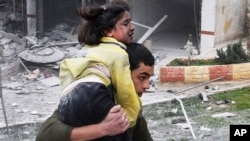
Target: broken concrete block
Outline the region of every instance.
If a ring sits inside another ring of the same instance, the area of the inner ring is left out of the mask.
[[[39,81],[43,84],[51,87],[53,86],[56,86],[60,84],[60,81],[58,77],[52,76],[54,77],[47,78]]]
[[[202,95],[202,99],[205,103],[206,102],[208,101],[207,94],[208,93],[202,92],[201,95]]]
[[[19,71],[20,67],[20,63],[18,62],[14,62],[12,63],[7,64],[9,65],[3,66],[1,67],[2,71],[2,76],[5,77],[6,77],[11,74],[15,72]]]
[[[230,117],[237,116],[235,114],[227,112],[223,112],[225,113],[214,114],[211,116],[215,118],[224,117]]]
[[[173,124],[182,123],[186,122],[185,118],[183,117],[175,117],[171,119],[171,123]]]

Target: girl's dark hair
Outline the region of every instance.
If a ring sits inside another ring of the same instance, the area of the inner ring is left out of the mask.
[[[154,66],[155,62],[154,56],[152,54],[143,44],[135,43],[130,43],[132,44],[128,44],[127,47],[126,51],[127,51],[129,58],[130,65],[130,69],[131,71],[136,69],[139,68],[139,64],[142,63],[143,63],[148,66]]]
[[[95,5],[86,7],[82,9],[77,9],[77,14],[83,18],[87,22],[83,24],[82,24],[79,31],[78,36],[78,38],[79,42],[84,43],[90,45],[96,45],[100,43],[100,39],[106,34],[104,32],[107,30],[112,29],[116,26],[115,25],[122,16],[125,11],[129,11],[130,9],[128,5],[125,1],[121,0],[116,0],[107,5],[101,6]]]

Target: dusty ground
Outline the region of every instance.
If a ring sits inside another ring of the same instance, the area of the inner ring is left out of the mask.
[[[6,124],[3,112],[5,110],[7,117],[7,122],[10,129],[9,132],[10,140],[16,141],[34,141],[37,129],[40,125],[52,112],[56,107],[59,100],[61,88],[60,86],[48,86],[41,83],[40,80],[27,80],[23,78],[25,73],[25,71],[16,75],[3,79],[3,89],[4,110],[1,104],[0,109],[0,127],[4,127]],[[155,141],[177,141],[193,140],[193,137],[189,129],[183,129],[170,123],[172,117],[164,116],[180,104],[171,105],[169,101],[173,98],[171,94],[165,91],[180,91],[199,85],[199,84],[170,83],[164,84],[159,84],[156,80],[155,84],[156,88],[151,90],[144,94],[142,99],[143,105],[150,105],[145,107],[144,112],[149,124],[150,130]],[[205,118],[200,119],[199,117],[211,115],[210,111],[206,113],[199,113],[199,111],[195,111],[195,114],[191,112],[189,116],[194,129],[197,140],[212,141],[216,140],[221,141],[227,141],[229,137],[229,123],[238,123],[241,121],[250,121],[246,113],[250,111],[242,111],[242,113],[237,113],[238,116],[228,119],[228,122],[217,127],[210,127],[209,124],[203,124],[202,120],[208,120]],[[209,93],[212,94],[221,91],[225,91],[229,89],[234,89],[244,87],[250,84],[248,79],[247,81],[215,82],[207,84],[211,88]],[[182,98],[187,97],[192,97],[205,90],[203,86],[181,93],[177,95]],[[7,128],[1,128],[0,133],[0,140],[4,141],[8,139]],[[181,110],[179,108],[179,112],[176,116],[183,117]],[[186,105],[187,111],[194,108]],[[212,89],[218,87],[216,91]],[[152,104],[160,102],[162,104]],[[52,74],[56,76],[56,72]]]

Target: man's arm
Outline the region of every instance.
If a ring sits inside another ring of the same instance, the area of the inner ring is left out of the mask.
[[[107,116],[101,123],[97,124],[90,125],[81,127],[74,128],[72,131],[71,136],[71,141],[84,141],[91,140],[106,136],[113,136],[124,132],[128,129],[129,125],[128,118],[127,120],[126,115],[124,111],[121,107],[120,105],[117,105],[112,108]]]
[[[97,124],[94,124],[86,126],[78,127],[74,128],[63,123],[59,121],[59,115],[58,110],[55,110],[55,111],[51,117],[47,119],[43,125],[40,128],[37,135],[36,140],[37,141],[46,141],[50,140],[61,141],[80,141],[91,140],[106,136],[111,136],[119,134],[127,130],[129,126],[127,119],[124,111],[121,107],[120,105],[115,105],[110,111],[103,121]]]

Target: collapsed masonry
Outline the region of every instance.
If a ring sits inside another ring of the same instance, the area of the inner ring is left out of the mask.
[[[2,75],[7,76],[12,73],[17,72],[22,66],[28,73],[30,72],[25,66],[25,62],[30,62],[44,64],[52,64],[57,65],[57,61],[58,62],[65,58],[71,57],[79,50],[81,46],[77,40],[76,36],[63,30],[56,28],[51,32],[47,33],[42,37],[37,37],[36,35],[23,37],[10,33],[5,32],[0,30],[0,66],[2,70]]]

